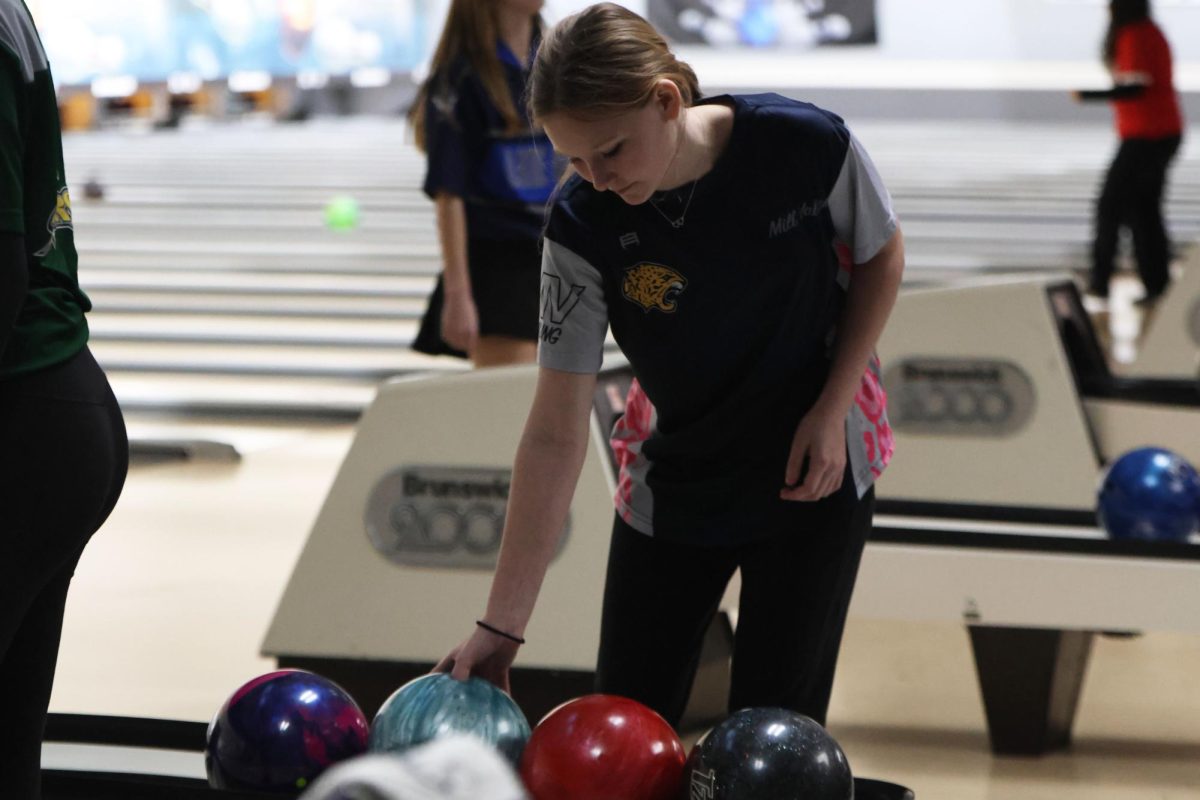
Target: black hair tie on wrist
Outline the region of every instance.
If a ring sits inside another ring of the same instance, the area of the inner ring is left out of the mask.
[[[494,634],[518,644],[525,644],[525,639],[511,634],[501,630],[481,620],[477,620],[476,624],[480,627]]]

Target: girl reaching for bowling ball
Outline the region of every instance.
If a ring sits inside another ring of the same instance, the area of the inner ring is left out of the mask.
[[[587,447],[593,393],[609,326],[637,377],[612,439],[620,467],[597,664],[596,691],[638,699],[678,726],[698,662],[702,637],[735,570],[742,575],[730,708],[779,705],[824,721],[847,608],[873,511],[873,484],[891,456],[892,442],[874,349],[898,292],[904,263],[902,239],[887,192],[866,152],[838,115],[773,94],[702,97],[694,74],[644,19],[619,6],[602,2],[567,18],[546,36],[532,68],[529,111],[574,171],[554,200],[543,241],[540,369],[534,400],[517,453],[502,546],[488,605],[476,629],[437,666],[459,678],[478,674],[504,687],[569,508]]]

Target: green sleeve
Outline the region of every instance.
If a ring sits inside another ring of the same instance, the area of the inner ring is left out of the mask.
[[[19,99],[24,89],[23,75],[14,54],[5,47],[0,46],[0,231],[24,234],[24,216],[23,155],[25,150],[19,111],[20,105]]]

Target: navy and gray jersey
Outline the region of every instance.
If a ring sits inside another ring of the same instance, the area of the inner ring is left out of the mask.
[[[551,145],[545,134],[530,127],[516,133],[506,129],[505,120],[466,57],[458,58],[450,68],[432,77],[426,107],[427,172],[422,189],[432,198],[441,191],[464,198],[469,236],[476,239],[536,241],[545,222],[545,206],[557,182],[559,172]],[[524,95],[528,72],[502,41],[496,44],[506,83],[517,111],[525,114]],[[531,52],[535,52],[541,37],[534,37]]]
[[[622,466],[616,502],[619,514],[637,531],[667,539],[717,544],[749,539],[781,513],[779,496],[794,430],[825,384],[852,264],[867,262],[892,238],[897,226],[891,200],[865,150],[838,116],[806,103],[770,94],[716,97],[700,102],[723,102],[735,109],[731,139],[711,171],[696,182],[634,207],[574,175],[556,198],[544,237],[539,364],[574,373],[598,372],[609,327],[637,377],[624,418],[617,423],[614,440]],[[877,361],[873,360],[847,422],[850,470],[860,497],[884,468],[892,449]]]

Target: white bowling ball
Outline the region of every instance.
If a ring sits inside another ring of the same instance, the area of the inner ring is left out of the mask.
[[[381,754],[364,755],[339,764],[327,771],[302,795],[301,800],[528,800],[520,782],[506,761],[485,744],[469,736],[453,736],[436,740],[407,751],[403,755]]]

